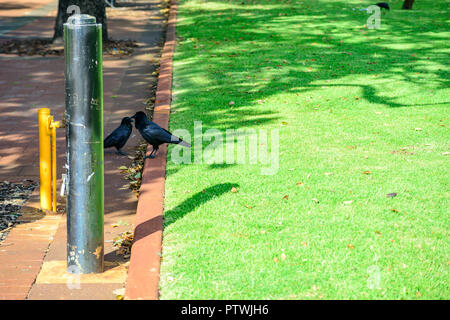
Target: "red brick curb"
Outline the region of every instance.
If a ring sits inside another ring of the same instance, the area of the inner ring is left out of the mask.
[[[155,159],[146,159],[145,163],[137,208],[134,235],[134,242],[132,248],[125,295],[126,299],[139,299],[156,300],[160,296],[158,291],[163,225],[164,199],[167,145],[162,145]],[[160,63],[160,69],[156,94],[153,121],[162,127],[168,129],[171,99],[172,75],[173,67],[172,62],[176,39],[175,31],[176,25],[177,1],[173,0],[171,2],[165,42]],[[151,150],[147,148],[147,156]]]

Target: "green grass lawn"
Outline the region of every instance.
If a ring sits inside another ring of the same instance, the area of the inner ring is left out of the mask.
[[[262,175],[260,164],[176,164],[171,161],[169,148],[165,201],[165,222],[160,289],[161,299],[449,299],[449,154],[450,149],[449,114],[449,51],[448,1],[417,0],[412,11],[400,10],[403,0],[390,1],[391,11],[381,15],[381,30],[369,30],[365,26],[369,14],[358,10],[375,2],[355,0],[302,0],[298,1],[240,0],[219,1],[179,0],[178,40],[174,62],[174,98],[170,124],[170,130],[185,128],[193,134],[194,121],[202,121],[203,131],[213,128],[221,130],[241,128],[279,130],[279,169],[275,175]],[[396,197],[386,197],[390,193],[397,193]]]

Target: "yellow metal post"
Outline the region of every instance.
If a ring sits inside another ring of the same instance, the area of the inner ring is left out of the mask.
[[[57,197],[56,189],[57,185],[57,166],[56,145],[56,129],[65,126],[59,121],[53,121],[53,117],[51,117],[51,121],[50,126],[51,130],[52,148],[52,210],[56,213]]]
[[[56,213],[56,204],[57,200],[56,195],[56,184],[57,168],[56,147],[56,127],[53,122],[51,127],[52,133],[52,188],[53,186],[52,195],[53,195],[52,200],[52,211]]]
[[[39,129],[39,151],[40,173],[40,204],[42,210],[52,210],[51,187],[51,136],[49,130],[49,125],[51,120],[50,111],[48,108],[41,108],[38,113]]]

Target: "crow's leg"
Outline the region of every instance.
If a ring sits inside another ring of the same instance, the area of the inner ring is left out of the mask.
[[[156,156],[157,150],[158,152],[158,147],[153,147],[153,149],[149,156],[144,157],[147,158],[154,159]]]
[[[119,148],[117,148],[117,153],[121,155],[125,156],[128,154],[126,153]]]
[[[153,156],[155,149],[153,149],[150,154],[150,155],[144,157],[144,160],[148,158],[151,159],[155,158],[154,154]]]
[[[153,148],[154,150],[153,149],[154,153],[153,158],[155,158],[159,148],[159,146],[156,146]]]

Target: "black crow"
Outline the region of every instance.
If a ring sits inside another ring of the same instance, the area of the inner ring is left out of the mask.
[[[144,139],[151,145],[154,147],[151,153],[148,157],[151,158],[155,158],[157,152],[160,145],[165,143],[178,144],[190,148],[192,146],[179,138],[173,135],[168,131],[148,119],[144,112],[140,111],[130,118],[135,118],[135,126],[139,131]]]
[[[385,2],[380,2],[375,4],[381,8],[383,8],[387,10],[390,10],[389,4]]]
[[[132,131],[132,122],[133,120],[129,117],[124,117],[121,122],[120,126],[113,131],[109,136],[105,138],[104,143],[104,148],[116,147],[118,153],[122,155],[127,155],[121,149],[126,143],[130,136]]]

